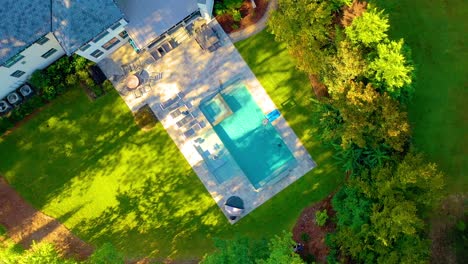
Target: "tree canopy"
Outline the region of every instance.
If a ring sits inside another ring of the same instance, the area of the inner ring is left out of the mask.
[[[321,113],[322,139],[328,142],[339,143],[343,149],[347,149],[354,144],[361,148],[371,147],[375,148],[380,144],[388,145],[393,149],[401,152],[409,137],[409,126],[406,113],[399,110],[398,104],[387,95],[378,93],[370,84],[364,85],[363,83],[349,82],[342,93],[338,93],[331,99],[327,101],[329,107],[323,108]]]
[[[361,176],[350,181],[335,197],[333,201],[334,208],[337,212],[337,232],[333,239],[345,252],[360,261],[366,263],[382,262],[387,263],[418,263],[427,262],[429,255],[428,241],[424,237],[425,224],[423,220],[425,213],[433,208],[442,195],[443,183],[443,177],[434,164],[425,162],[421,154],[410,153],[396,166],[386,166],[363,172]]]
[[[407,61],[403,53],[403,39],[398,41],[391,41],[387,43],[378,43],[377,48],[376,57],[371,60],[368,67],[370,78],[386,87],[387,91],[394,93],[397,89],[405,86],[411,84],[412,80],[412,73],[414,69]]]
[[[350,26],[345,29],[345,31],[349,39],[355,44],[361,43],[366,46],[378,43],[387,38],[387,34],[386,33],[389,28],[389,23],[387,15],[384,14],[383,11],[378,11],[375,7],[367,10],[360,16],[355,18]]]
[[[298,68],[310,74],[317,74],[323,71],[324,62],[326,58],[332,51],[330,49],[332,40],[331,33],[333,28],[332,23],[332,18],[333,6],[329,1],[309,0],[283,0],[279,2],[278,9],[272,13],[268,23],[270,30],[275,36],[276,40],[286,43],[289,52],[296,61]]]
[[[295,244],[290,233],[285,232],[272,238],[268,243],[264,240],[255,241],[247,238],[237,238],[233,240],[225,240],[215,239],[215,245],[218,249],[212,254],[205,256],[201,263],[205,264],[232,263],[246,264],[250,263],[267,264],[285,263],[296,264],[300,264],[305,263],[301,260],[300,256],[293,252],[293,245]]]

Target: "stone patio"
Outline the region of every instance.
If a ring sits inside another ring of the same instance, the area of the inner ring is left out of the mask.
[[[311,157],[288,124],[285,119],[281,116],[272,123],[295,158],[297,162],[282,174],[264,185],[259,189],[255,189],[227,150],[227,165],[222,165],[233,177],[221,183],[209,169],[202,156],[201,149],[216,145],[223,149],[224,145],[198,107],[201,101],[208,96],[216,94],[222,88],[237,83],[245,85],[262,111],[266,114],[277,108],[248,66],[217,22],[213,20],[207,26],[214,28],[220,37],[220,47],[213,51],[204,50],[193,37],[188,39],[156,62],[152,61],[148,52],[137,55],[127,44],[99,64],[106,75],[112,77],[120,74],[122,64],[126,64],[132,58],[144,65],[144,69],[150,73],[162,73],[163,78],[153,85],[150,90],[137,99],[132,92],[121,96],[132,111],[136,111],[145,104],[149,105],[159,120],[228,219],[233,224],[305,174],[316,166]],[[241,216],[232,221],[224,208],[224,202],[231,196],[237,196],[243,198],[245,209]],[[110,78],[117,90],[125,89],[125,83],[122,79]],[[161,104],[170,101],[170,105],[163,108]],[[197,141],[201,138],[206,139],[202,145]]]

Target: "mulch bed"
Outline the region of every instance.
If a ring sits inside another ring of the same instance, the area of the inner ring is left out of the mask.
[[[304,209],[297,221],[293,229],[293,239],[298,243],[302,243],[304,246],[304,250],[300,254],[304,260],[310,260],[310,256],[312,255],[317,263],[326,263],[326,257],[329,253],[329,249],[325,243],[325,234],[334,232],[336,226],[330,219],[334,218],[336,212],[332,209],[331,200],[334,194],[330,194],[327,198],[309,207]],[[327,209],[328,218],[327,222],[323,227],[319,227],[315,222],[315,212]],[[309,239],[308,241],[303,241],[304,233],[308,235]]]
[[[256,7],[254,10],[250,0],[245,0],[241,6],[240,11],[242,18],[239,23],[235,22],[230,14],[226,14],[215,16],[218,22],[226,33],[230,33],[244,29],[251,25],[255,24],[257,22],[261,19],[267,10],[269,1],[267,0],[255,0]],[[238,28],[235,27],[237,23]]]
[[[20,244],[26,249],[31,247],[33,241],[39,242],[43,241],[51,243],[55,245],[58,251],[67,257],[72,257],[81,260],[83,260],[93,253],[93,247],[83,241],[74,235],[64,226],[60,222],[53,218],[48,216],[37,210],[30,205],[9,185],[5,179],[0,177],[0,224],[4,226],[7,230],[7,235],[14,241]]]
[[[367,7],[367,3],[368,2],[355,0],[352,4],[351,6],[344,8],[342,17],[341,18],[340,23],[345,27],[349,26],[352,22],[355,17],[361,16],[364,11],[365,11]]]
[[[468,221],[468,215],[466,214],[468,211],[468,193],[463,194],[453,194],[443,200],[440,206],[436,211],[436,214],[431,217],[431,222],[430,237],[432,241],[431,248],[431,263],[444,263],[448,264],[463,263],[463,259],[467,260],[468,253],[463,253],[464,257],[457,256],[453,243],[452,233],[458,221],[463,220],[466,224]]]

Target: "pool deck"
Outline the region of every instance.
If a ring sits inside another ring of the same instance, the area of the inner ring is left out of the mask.
[[[186,40],[158,61],[146,65],[146,71],[151,72],[162,72],[163,77],[149,92],[138,98],[132,93],[121,96],[132,111],[136,111],[141,107],[148,104],[185,157],[232,225],[301,177],[316,166],[311,157],[282,115],[272,123],[296,159],[296,165],[263,186],[256,190],[236,163],[229,170],[234,176],[220,184],[210,171],[203,159],[200,149],[204,145],[194,142],[206,135],[210,138],[205,144],[224,146],[198,107],[202,99],[214,94],[222,87],[227,86],[230,81],[234,80],[245,85],[262,111],[266,114],[277,108],[262,86],[215,19],[209,23],[220,35],[222,46],[214,51],[203,50],[193,37]],[[115,74],[121,64],[122,53],[132,52],[126,45],[99,65],[107,76]],[[245,209],[241,216],[234,220],[230,220],[224,208],[224,203],[229,197],[234,195],[243,198]],[[170,106],[162,110],[161,104],[171,99],[176,101]],[[123,82],[112,81],[117,90],[122,88]],[[141,54],[134,59],[145,61],[147,54]],[[195,134],[187,138],[184,133],[195,132]],[[185,124],[185,119],[193,121],[187,122],[189,127],[179,124]],[[174,112],[179,108],[184,111]]]

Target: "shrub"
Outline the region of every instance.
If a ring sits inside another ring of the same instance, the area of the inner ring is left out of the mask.
[[[113,245],[109,243],[105,243],[105,244],[96,250],[90,257],[86,262],[86,263],[93,264],[106,264],[110,263],[115,264],[124,263],[124,259],[121,253],[118,252]]]
[[[24,117],[24,115],[22,111],[20,111],[20,108],[16,108],[11,111],[9,115],[9,120],[13,123],[15,123],[21,121]]]
[[[80,56],[75,55],[71,57],[63,57],[58,60],[45,69],[35,71],[27,82],[36,90],[37,94],[30,98],[14,109],[10,113],[7,117],[0,118],[0,134],[3,134],[17,122],[22,120],[25,116],[29,115],[42,106],[48,101],[55,99],[58,95],[62,94],[66,91],[68,87],[73,87],[81,83],[86,85],[88,90],[92,92],[95,96],[93,97],[98,97],[104,94],[103,87],[94,83],[87,70],[88,67],[95,64]],[[107,81],[104,85],[107,90],[113,89],[111,83]]]
[[[46,76],[45,71],[40,70],[36,70],[31,76],[28,82],[35,87],[38,93],[41,93],[42,89],[50,85],[50,79]]]
[[[113,90],[114,90],[114,86],[112,84],[109,80],[107,80],[103,82],[102,87],[104,92],[109,92]]]
[[[146,105],[142,107],[134,114],[135,121],[140,128],[145,129],[149,129],[155,126],[157,122],[157,119],[151,109],[148,105]]]
[[[232,15],[235,22],[239,22],[242,18],[241,14],[239,10],[235,9],[236,10],[232,10]]]
[[[243,0],[224,0],[220,1],[216,1],[214,10],[216,16],[217,15],[230,14],[234,17],[234,13],[235,11],[239,12],[239,8],[242,6]],[[240,21],[240,19],[238,20],[235,21]],[[239,14],[239,18],[240,16],[240,13]]]
[[[315,263],[316,260],[314,255],[313,255],[309,253],[305,256],[304,261],[305,259],[306,263]]]
[[[42,98],[48,101],[50,101],[57,97],[57,92],[53,86],[45,86],[47,87],[43,87],[41,97],[42,95]]]
[[[0,135],[2,135],[4,133],[14,125],[7,117],[0,117]]]
[[[310,241],[310,237],[309,234],[305,233],[302,233],[301,235],[301,239],[304,243],[308,243],[306,242]]]
[[[25,116],[29,115],[35,111],[37,109],[44,105],[43,101],[41,100],[43,99],[36,95],[32,97],[31,97],[17,108],[17,111],[21,113],[21,115],[25,117]]]
[[[315,221],[317,224],[317,225],[321,227],[325,225],[327,220],[328,220],[328,217],[327,210],[325,209],[321,211],[316,211],[315,216]]]

